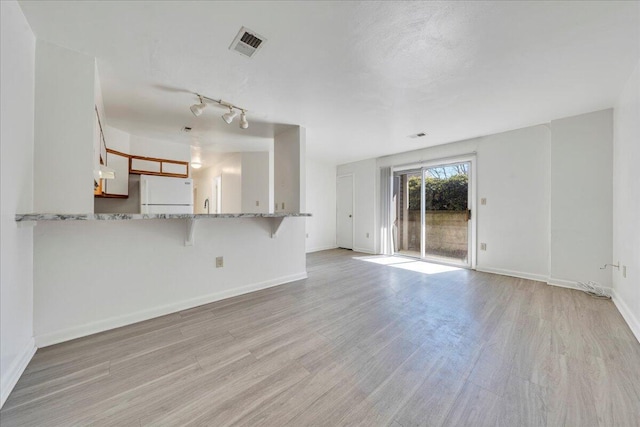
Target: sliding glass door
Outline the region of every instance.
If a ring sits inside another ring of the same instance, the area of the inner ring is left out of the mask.
[[[394,197],[393,202],[396,211],[395,220],[393,225],[394,237],[394,246],[396,253],[409,256],[422,257],[422,214],[422,199],[421,184],[423,173],[422,169],[417,170],[398,172],[394,175]]]
[[[415,169],[395,172],[392,204],[395,213],[393,217],[394,247],[397,254],[417,257],[429,260],[467,266],[471,266],[470,238],[471,234],[470,225],[471,214],[470,207],[471,196],[470,175],[471,161],[446,163]]]

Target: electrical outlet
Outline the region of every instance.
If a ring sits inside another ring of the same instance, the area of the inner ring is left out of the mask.
[[[627,276],[627,266],[623,265],[622,268],[622,274],[623,278],[626,278]]]
[[[285,204],[286,203],[282,202],[282,207],[283,211],[285,208]]]
[[[259,201],[256,201],[256,206],[259,206]]]
[[[481,243],[480,245],[480,249],[484,251],[488,250],[487,249],[487,244],[485,243]]]
[[[368,233],[366,233],[366,238],[369,238],[370,234]]]
[[[481,198],[480,203],[481,201],[481,205],[486,205],[487,201],[487,199],[485,198]]]
[[[216,268],[222,268],[224,265],[224,260],[222,256],[218,256],[220,257],[216,257]]]

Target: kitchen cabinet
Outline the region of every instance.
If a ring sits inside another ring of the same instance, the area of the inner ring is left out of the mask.
[[[115,170],[115,179],[102,180],[103,186],[102,191],[102,195],[108,197],[127,197],[129,189],[129,155],[114,150],[106,149],[106,166]]]
[[[189,167],[188,162],[139,156],[131,155],[130,158],[130,167],[129,172],[132,174],[155,175],[182,178],[188,178],[189,174]]]
[[[161,161],[142,159],[143,158],[131,157],[131,173],[148,174],[159,174],[161,171]]]

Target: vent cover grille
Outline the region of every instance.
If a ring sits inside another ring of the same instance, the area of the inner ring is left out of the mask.
[[[243,55],[251,58],[263,46],[266,39],[255,32],[245,27],[242,27],[229,47],[230,50],[235,51]]]
[[[256,49],[259,47],[262,42],[262,40],[258,38],[247,32],[246,32],[242,35],[241,40],[242,42]]]

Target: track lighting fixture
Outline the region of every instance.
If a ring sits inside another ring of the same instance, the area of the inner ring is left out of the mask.
[[[190,107],[191,112],[197,117],[201,115],[206,107],[206,105],[203,100],[201,96],[199,96],[200,103],[199,104],[195,104]]]
[[[247,129],[249,125],[247,120],[246,118],[246,114],[244,110],[243,109],[241,113],[239,125],[241,129]]]
[[[222,100],[213,99],[196,93],[195,95],[199,98],[200,102],[199,104],[195,104],[190,107],[191,112],[197,117],[202,114],[207,105],[207,101],[219,104],[230,109],[229,111],[221,116],[224,121],[228,124],[231,124],[234,119],[237,115],[237,110],[241,111],[239,126],[242,129],[247,129],[249,126],[246,114],[247,110]]]
[[[229,107],[229,112],[226,113],[222,115],[222,119],[228,124],[230,124],[236,116],[238,114],[231,108],[233,107]]]

